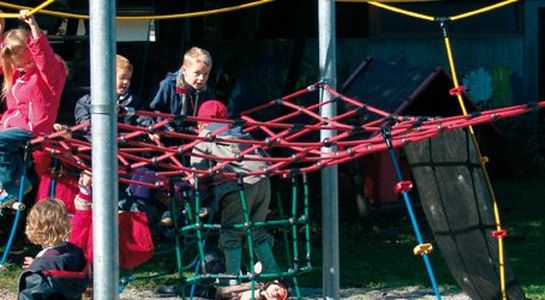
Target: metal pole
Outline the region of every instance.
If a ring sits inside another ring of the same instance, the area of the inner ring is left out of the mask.
[[[322,195],[322,217],[323,235],[322,239],[323,259],[323,295],[324,299],[339,299],[340,296],[339,291],[340,283],[339,270],[338,207],[338,171],[336,166],[324,169],[321,173]],[[336,51],[335,4],[335,0],[318,0],[318,7],[319,39],[319,58],[320,76],[327,84],[335,88],[336,86]],[[332,103],[321,107],[320,115],[325,118],[330,118],[336,115],[336,103]],[[330,130],[321,130],[321,141],[337,134],[336,131]],[[327,91],[322,90],[320,97],[321,102],[332,97]],[[322,147],[322,152],[332,152],[336,151],[336,147]]]
[[[93,292],[95,300],[109,300],[118,298],[117,293],[119,276],[117,203],[118,197],[117,157],[117,144],[116,140],[117,132],[116,124],[117,120],[115,89],[115,61],[116,45],[115,26],[116,0],[90,0],[90,51],[91,73],[91,116],[93,186],[93,250],[94,254],[93,267]]]

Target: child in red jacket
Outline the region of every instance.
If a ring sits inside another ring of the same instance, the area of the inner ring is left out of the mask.
[[[150,259],[153,254],[154,247],[146,213],[135,211],[123,211],[118,214],[119,226],[119,266],[123,269],[132,269],[145,262]],[[91,190],[92,180],[90,171],[83,171],[78,181],[79,193],[74,200],[75,212],[71,222],[72,230],[70,234],[69,241],[82,248],[85,256],[91,264],[93,260],[92,201]]]
[[[1,98],[5,103],[6,109],[0,120],[0,208],[5,207],[15,200],[18,190],[17,180],[22,172],[19,154],[19,148],[34,136],[51,133],[56,118],[62,92],[67,74],[67,69],[62,59],[54,53],[46,37],[41,31],[33,16],[28,14],[29,10],[21,10],[18,17],[29,26],[30,30],[14,29],[4,33],[4,20],[0,18],[0,41],[2,45],[0,52],[0,62],[3,79]]]

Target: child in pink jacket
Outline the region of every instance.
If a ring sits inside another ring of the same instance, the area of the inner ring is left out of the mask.
[[[0,209],[9,205],[14,201],[18,191],[18,180],[22,172],[20,156],[20,147],[30,139],[38,135],[48,134],[53,131],[53,125],[56,119],[61,96],[67,75],[67,69],[62,59],[54,53],[46,37],[41,31],[33,16],[28,16],[28,10],[20,10],[19,19],[27,24],[31,30],[14,29],[4,33],[4,20],[0,19],[1,46],[0,53],[0,63],[3,74],[3,83],[1,95],[1,101],[5,102],[6,109],[0,120]]]

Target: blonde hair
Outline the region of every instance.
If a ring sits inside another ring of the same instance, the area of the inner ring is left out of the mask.
[[[133,66],[129,60],[125,57],[121,55],[116,55],[116,69],[118,69],[130,72],[132,73],[133,71]]]
[[[4,37],[2,49],[0,51],[0,56],[2,60],[2,64],[4,76],[2,91],[2,98],[4,98],[7,92],[12,87],[13,83],[13,76],[14,70],[12,65],[13,61],[21,56],[25,51],[29,51],[27,44],[27,41],[31,33],[27,30],[21,29],[12,29],[4,34]]]
[[[183,64],[185,65],[199,62],[204,64],[210,68],[212,68],[212,59],[211,54],[207,50],[197,47],[193,47],[191,48],[185,52],[183,59]]]
[[[66,241],[70,232],[70,223],[68,214],[65,208],[64,203],[56,199],[46,199],[35,204],[30,211],[27,217],[25,232],[30,242],[37,245],[50,246],[60,242]]]

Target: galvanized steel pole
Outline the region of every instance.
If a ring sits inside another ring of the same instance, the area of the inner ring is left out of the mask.
[[[116,125],[117,121],[115,87],[115,61],[116,45],[115,26],[116,0],[89,0],[90,24],[91,101],[91,117],[93,185],[93,251],[94,255],[93,266],[93,295],[95,300],[112,300],[118,297],[117,292],[119,273],[117,200],[118,202],[117,154],[117,129]]]
[[[339,264],[338,191],[338,171],[336,166],[323,169],[321,173],[322,193],[322,224],[323,274],[322,278],[323,292],[324,299],[339,299],[340,295],[339,291],[340,283]],[[336,47],[335,0],[318,0],[318,7],[319,41],[319,61],[320,75],[323,80],[332,87],[336,87]],[[336,115],[336,103],[332,103],[322,107],[320,114],[325,118],[330,118]],[[321,130],[321,137],[322,141],[336,135],[336,131],[330,130]],[[330,98],[332,96],[324,90],[319,97],[321,102]],[[336,147],[322,147],[322,152],[332,152],[336,151]]]

